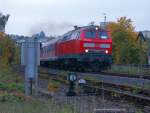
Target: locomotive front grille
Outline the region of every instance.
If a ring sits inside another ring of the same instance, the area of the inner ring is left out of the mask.
[[[89,49],[88,52],[89,53],[105,53],[105,51],[103,50]]]

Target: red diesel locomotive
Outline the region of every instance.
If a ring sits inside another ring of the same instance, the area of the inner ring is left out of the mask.
[[[88,68],[93,70],[96,71],[106,68],[110,66],[112,62],[112,39],[110,35],[110,32],[100,28],[99,26],[91,25],[89,26],[79,27],[75,26],[75,29],[66,33],[63,35],[59,37],[53,39],[45,43],[42,43],[41,46],[41,65],[46,66],[48,66],[52,68],[65,69],[71,70],[69,69],[75,70],[82,71]]]

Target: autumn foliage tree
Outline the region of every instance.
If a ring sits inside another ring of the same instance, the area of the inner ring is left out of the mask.
[[[113,62],[116,64],[136,64],[140,63],[140,46],[138,42],[139,41],[136,41],[137,36],[137,32],[135,32],[135,29],[133,25],[132,24],[132,20],[125,17],[122,17],[118,19],[117,22],[110,22],[107,27],[108,27],[109,31],[111,31],[111,33],[113,40]],[[143,44],[142,49],[142,62],[144,63],[146,59],[146,48],[145,44]]]
[[[13,64],[17,63],[18,62],[18,58],[19,54],[18,56],[18,50],[15,45],[10,39],[10,38],[7,37],[4,33],[0,33],[0,70],[4,69],[5,68],[9,67]]]

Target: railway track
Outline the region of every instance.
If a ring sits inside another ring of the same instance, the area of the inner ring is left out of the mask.
[[[123,77],[136,78],[149,79],[150,79],[150,75],[146,75],[134,74],[135,75],[131,74],[123,73],[119,73],[115,72],[117,73],[113,72],[102,71],[100,72],[90,72],[86,71],[88,72],[84,72],[72,71],[80,74],[81,73],[88,73],[92,75],[92,74],[101,75],[105,75],[118,76]],[[69,69],[68,71],[64,70],[52,69],[47,68],[43,67],[45,68],[41,67],[43,68],[40,67],[40,69],[48,70],[46,72],[46,73],[57,74],[60,72],[69,72],[67,71],[71,72]]]
[[[115,76],[128,77],[133,78],[137,78],[150,79],[150,75],[134,75],[122,73],[116,73],[101,71],[103,72],[97,73],[94,74],[99,74],[108,75]]]
[[[150,79],[148,78],[144,78],[132,77],[134,76],[130,77],[128,76],[130,75],[126,76],[121,76],[120,74],[120,77],[117,73],[117,75],[106,74],[105,72],[105,74],[89,73],[83,73],[77,72],[77,74],[79,78],[84,77],[84,78],[88,77],[86,78],[91,77],[93,79],[105,82],[106,83],[118,85],[127,86],[131,86],[139,88],[150,89]],[[66,71],[63,71],[51,69],[45,68],[43,69],[45,70],[41,69],[38,71],[40,72],[51,75],[51,74],[56,75],[66,75],[70,72]]]
[[[109,73],[85,73],[77,72],[78,78],[83,78],[87,80],[88,85],[85,87],[89,87],[91,89],[103,90],[107,92],[112,92],[129,97],[132,97],[136,99],[142,100],[143,102],[150,103],[150,79],[148,78],[140,78],[136,75],[137,76],[121,75],[117,74],[117,75]],[[55,77],[64,76],[61,78],[66,79],[69,72],[70,71],[64,71],[52,69],[44,68],[40,67],[39,69],[39,73],[41,76],[46,75],[47,77],[51,76]],[[101,84],[103,81],[104,87],[105,88],[101,88]],[[22,68],[21,70],[23,70]],[[56,77],[55,79],[57,79]]]
[[[123,96],[134,98],[138,100],[142,101],[142,103],[146,103],[150,104],[150,79],[134,77],[125,76],[121,77],[123,76],[108,75],[104,74],[90,73],[81,73],[77,72],[78,78],[83,78],[87,80],[87,86],[84,87],[89,87],[90,89],[95,88],[97,90],[103,90],[107,92],[112,92],[121,95],[125,95]],[[57,76],[63,76],[64,80],[65,78],[69,72],[67,71],[63,71],[51,69],[41,68],[39,69],[39,73],[43,73],[48,75],[49,77],[50,75]],[[101,88],[101,83],[105,84],[103,88]]]

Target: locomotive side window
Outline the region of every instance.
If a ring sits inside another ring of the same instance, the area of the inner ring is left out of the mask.
[[[71,39],[75,39],[76,37],[76,32],[71,35]]]
[[[66,41],[68,37],[69,36],[64,36],[62,40],[62,41]]]
[[[77,35],[77,39],[81,38],[80,37],[80,32],[78,32]]]
[[[71,35],[71,39],[78,39],[80,37],[80,33],[78,32],[76,32]]]
[[[107,32],[103,31],[99,31],[98,36],[99,34],[99,37],[103,39],[107,39],[108,37]]]
[[[66,41],[71,39],[71,34],[67,34],[69,35],[65,35],[62,39],[62,41]]]
[[[92,30],[94,31],[90,30],[92,31],[86,31],[85,37],[88,38],[95,38],[96,36],[96,31]]]

